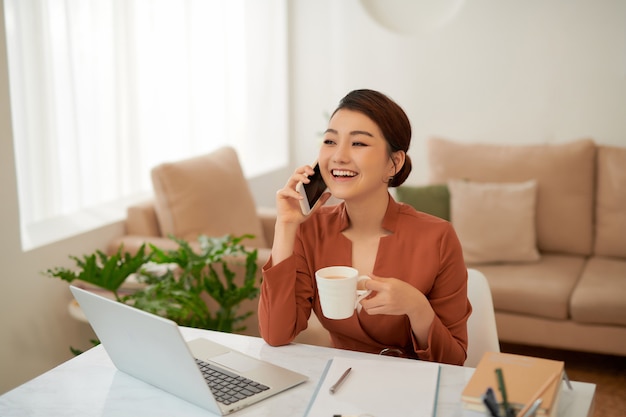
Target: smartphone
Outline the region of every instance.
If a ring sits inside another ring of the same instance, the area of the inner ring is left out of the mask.
[[[310,182],[306,184],[299,182],[296,189],[304,198],[300,200],[300,204],[303,214],[307,215],[327,188],[327,187],[321,175],[319,166],[316,162],[314,166],[314,173],[309,178]]]

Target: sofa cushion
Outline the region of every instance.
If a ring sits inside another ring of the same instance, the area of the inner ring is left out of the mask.
[[[571,315],[573,320],[580,323],[614,325],[626,326],[626,261],[599,257],[593,257],[588,260],[581,278],[571,297]]]
[[[536,184],[535,180],[518,183],[479,183],[462,180],[449,180],[448,185],[450,192],[450,207],[451,221],[457,233],[462,246],[465,261],[471,263],[506,262],[519,262],[538,261],[539,255],[536,244],[535,218],[536,204]]]
[[[612,256],[626,258],[626,148],[606,146],[599,146],[597,158],[597,187],[596,210],[596,236],[594,250],[595,255]]]
[[[439,217],[445,220],[450,220],[450,196],[447,184],[433,184],[435,185],[417,186],[400,186],[395,189],[396,195],[399,201],[406,203],[412,206],[417,210],[423,212]]]
[[[575,256],[543,254],[539,261],[532,263],[509,263],[503,264],[467,265],[482,272],[488,279],[492,293],[495,311],[500,311],[545,318],[565,320],[569,318],[570,297],[584,268],[585,258],[581,256]]]
[[[592,234],[595,164],[595,146],[592,140],[581,140],[560,144],[524,145],[500,145],[459,143],[439,138],[431,138],[428,142],[429,183],[441,183],[453,179],[467,179],[479,182],[518,182],[535,179],[538,185],[536,222],[538,248],[542,251],[587,255],[591,253],[592,245]]]
[[[267,247],[262,228],[248,184],[244,176],[235,149],[228,147],[223,147],[209,154],[176,162],[162,164],[154,168],[151,173],[155,196],[155,207],[161,230],[164,236],[173,235],[177,237],[192,241],[202,234],[213,236],[254,234],[254,239],[242,242],[251,247]]]

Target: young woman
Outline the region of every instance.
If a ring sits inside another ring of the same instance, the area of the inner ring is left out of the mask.
[[[407,154],[411,137],[410,122],[402,109],[384,94],[370,90],[355,90],[344,97],[330,119],[318,157],[319,168],[331,194],[344,201],[338,205],[319,207],[331,196],[327,192],[313,211],[308,216],[302,215],[296,186],[299,181],[307,183],[314,170],[309,166],[298,168],[282,189],[277,192],[277,218],[272,256],[264,267],[259,308],[259,324],[262,337],[272,346],[288,344],[305,328],[312,310],[330,334],[334,347],[373,353],[384,351],[399,352],[406,357],[462,365],[466,357],[467,339],[466,322],[472,310],[467,297],[467,272],[458,238],[449,222],[417,211],[407,205],[395,202],[387,188],[401,185],[411,172],[411,160]],[[373,294],[361,301],[362,308],[348,319],[338,320],[327,319],[322,313],[316,287],[315,270],[334,265],[352,266],[362,274],[373,278],[364,283]]]

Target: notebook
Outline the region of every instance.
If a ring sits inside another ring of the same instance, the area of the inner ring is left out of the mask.
[[[79,288],[74,286],[69,287],[104,348],[117,369],[132,376],[219,415],[226,415],[255,403],[306,381],[306,376],[241,353],[207,339],[201,338],[186,342],[175,322]],[[259,384],[253,395],[236,401],[218,402],[205,379],[195,359],[208,363],[210,367],[219,368],[229,374],[236,374]]]
[[[558,401],[561,390],[561,381],[564,376],[564,362],[555,360],[500,352],[485,352],[462,393],[463,406],[467,409],[482,411],[487,411],[482,401],[482,396],[489,386],[493,389],[498,403],[502,404],[502,396],[494,369],[502,369],[508,401],[517,414],[526,405],[533,402],[538,398],[542,398],[542,403],[535,416],[549,416],[556,415],[558,411]]]

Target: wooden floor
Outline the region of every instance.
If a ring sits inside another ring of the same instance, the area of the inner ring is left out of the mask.
[[[566,371],[571,380],[592,383],[596,384],[595,411],[592,417],[626,417],[626,357],[620,356],[604,355],[553,349],[524,346],[502,343],[500,349],[504,352],[520,354],[564,361]]]

